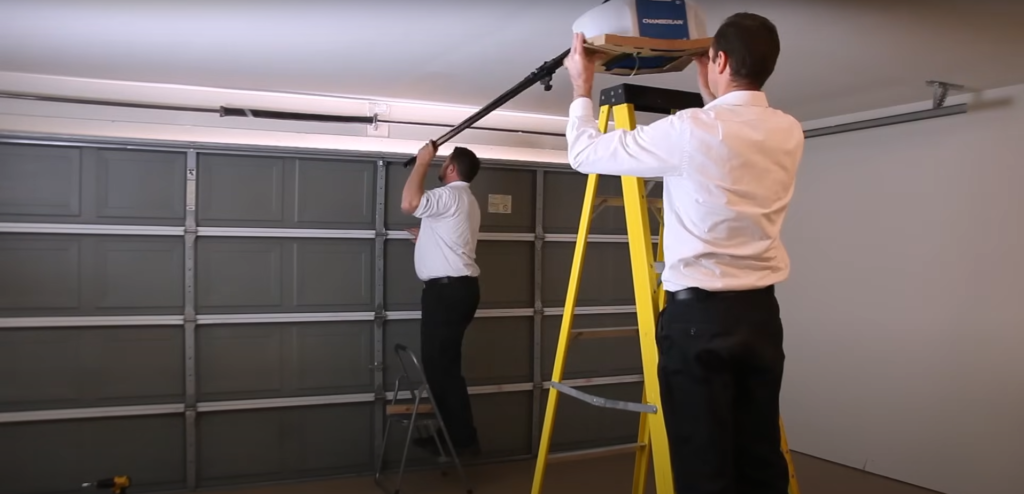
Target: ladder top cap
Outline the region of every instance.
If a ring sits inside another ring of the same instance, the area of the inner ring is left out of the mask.
[[[599,106],[616,106],[624,104],[632,104],[635,112],[642,112],[669,115],[676,111],[680,111],[692,108],[700,108],[704,107],[703,99],[700,93],[624,83],[616,86],[609,87],[601,91],[599,101]]]

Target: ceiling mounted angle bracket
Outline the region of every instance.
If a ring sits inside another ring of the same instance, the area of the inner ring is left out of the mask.
[[[945,82],[941,81],[929,80],[925,84],[934,88],[933,99],[933,109],[942,108],[945,104],[948,94],[950,90],[957,91],[963,90],[965,87],[962,85]]]

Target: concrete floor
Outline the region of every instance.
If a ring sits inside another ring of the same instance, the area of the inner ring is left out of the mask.
[[[811,457],[794,453],[801,494],[936,494],[931,491]],[[557,463],[549,466],[545,481],[544,492],[554,494],[625,494],[631,491],[633,460],[631,455],[610,457],[574,462]],[[474,466],[466,470],[475,494],[527,494],[531,490],[534,461],[515,462]],[[214,491],[225,494],[382,494],[370,476],[344,479]],[[456,494],[463,492],[459,478],[453,469],[448,469],[448,475],[442,476],[439,470],[418,471],[406,474],[401,492],[411,494]],[[652,477],[648,482],[647,493],[655,493]]]

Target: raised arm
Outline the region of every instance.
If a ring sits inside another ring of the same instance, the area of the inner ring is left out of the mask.
[[[652,125],[640,127],[632,131],[620,129],[606,134],[601,133],[593,115],[593,102],[591,98],[595,68],[598,55],[586,52],[583,33],[575,33],[572,47],[566,59],[565,64],[574,88],[574,100],[570,106],[568,123],[566,131],[569,163],[575,170],[590,174],[621,175],[648,178],[670,176],[680,173],[687,160],[688,133],[684,114],[665,118]]]
[[[429,142],[418,151],[415,164],[408,178],[403,190],[402,197],[401,208],[403,212],[410,215],[415,213],[419,207],[424,195],[424,187],[425,177],[432,161],[436,154],[433,142]]]
[[[583,173],[651,178],[673,176],[681,173],[688,160],[689,131],[685,114],[666,117],[649,126],[641,126],[632,131],[620,129],[607,133],[601,133],[593,115],[592,101],[588,98],[578,98],[571,104],[569,120],[566,133],[568,145],[568,159],[572,168]]]

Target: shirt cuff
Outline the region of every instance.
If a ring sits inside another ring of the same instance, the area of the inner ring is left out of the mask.
[[[569,118],[586,118],[593,119],[593,101],[589,98],[576,98],[571,104],[569,110]]]

